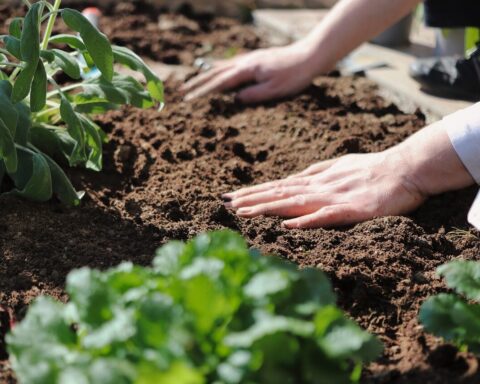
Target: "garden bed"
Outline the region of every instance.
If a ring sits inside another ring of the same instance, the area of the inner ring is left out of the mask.
[[[242,186],[286,176],[315,162],[349,153],[380,151],[401,141],[424,125],[423,115],[406,115],[378,96],[375,85],[362,78],[323,77],[299,96],[286,100],[248,107],[235,103],[233,95],[216,95],[185,103],[178,94],[178,83],[169,80],[166,85],[166,107],[162,112],[124,108],[101,117],[99,122],[111,139],[105,149],[105,169],[100,173],[78,170],[67,170],[77,188],[87,192],[80,208],[70,209],[56,203],[36,204],[13,198],[0,198],[0,208],[3,218],[0,228],[0,303],[20,318],[30,301],[41,294],[48,294],[63,300],[67,299],[63,291],[65,277],[71,269],[83,266],[105,268],[126,260],[145,265],[150,264],[155,248],[171,239],[188,239],[200,232],[227,227],[240,232],[254,248],[289,259],[302,267],[311,266],[322,268],[331,278],[342,308],[365,328],[379,336],[386,346],[384,355],[367,368],[362,383],[474,383],[480,380],[476,359],[423,333],[416,319],[420,304],[429,296],[445,289],[443,283],[435,277],[435,268],[453,258],[480,259],[480,241],[475,232],[469,232],[466,215],[476,190],[469,189],[436,197],[410,216],[379,218],[349,228],[306,230],[284,230],[276,218],[239,219],[224,207],[220,195]],[[194,56],[209,53],[220,57],[238,49],[227,36],[251,36],[252,29],[221,18],[225,34],[204,32],[214,49],[204,52],[200,40],[192,43],[188,29],[179,29],[175,54],[180,64],[191,64]],[[144,40],[135,38],[138,32],[150,37],[133,19],[112,17],[117,20],[106,33],[155,60],[172,60],[142,47]],[[15,382],[4,360],[0,365],[0,383]],[[185,16],[167,17],[181,24],[201,25]],[[264,44],[255,36],[251,45],[244,43],[243,48],[252,49]],[[0,355],[4,351],[0,333]],[[164,35],[158,31],[158,40],[162,42]],[[136,17],[153,19],[151,14]]]

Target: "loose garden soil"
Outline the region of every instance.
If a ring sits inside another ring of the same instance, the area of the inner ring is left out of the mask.
[[[9,197],[0,198],[0,208],[3,218],[0,228],[0,358],[5,359],[3,340],[8,314],[21,318],[31,300],[41,294],[49,294],[61,300],[67,299],[63,290],[65,277],[71,269],[86,266],[104,269],[126,260],[145,265],[149,264],[157,247],[171,239],[185,240],[200,232],[229,227],[243,234],[251,246],[269,254],[276,254],[303,267],[319,267],[331,278],[342,308],[365,328],[379,336],[386,346],[383,356],[366,369],[362,383],[479,383],[478,360],[424,333],[416,320],[419,307],[428,296],[445,290],[445,286],[435,275],[435,267],[455,258],[480,259],[480,240],[478,232],[471,230],[466,221],[467,212],[476,192],[473,188],[432,198],[411,216],[379,218],[347,228],[307,230],[284,230],[277,218],[240,219],[224,207],[219,195],[243,186],[286,176],[317,161],[351,153],[380,151],[402,141],[425,124],[422,114],[405,114],[378,96],[375,85],[362,78],[321,77],[308,89],[297,97],[256,106],[242,106],[235,102],[234,95],[216,95],[185,103],[178,93],[179,83],[168,81],[166,107],[162,112],[126,108],[109,113],[98,120],[111,139],[105,148],[104,171],[97,173],[81,170],[67,170],[77,188],[87,192],[80,208],[68,208],[56,202],[36,204]],[[7,361],[0,362],[0,383],[15,383]],[[250,28],[228,20],[229,28],[251,32]],[[128,42],[128,34],[123,25],[123,41],[136,48],[137,41]],[[180,20],[194,20],[180,16]],[[230,47],[219,44],[226,51]]]

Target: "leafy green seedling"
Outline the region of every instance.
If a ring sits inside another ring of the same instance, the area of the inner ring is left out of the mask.
[[[463,349],[469,348],[473,353],[480,353],[480,263],[472,261],[454,261],[438,268],[438,274],[445,277],[447,286],[455,291],[455,293],[449,294],[440,294],[430,298],[422,305],[419,316],[421,322],[424,326],[425,330],[456,344]]]
[[[335,305],[335,298],[328,280],[322,272],[314,269],[302,270],[273,257],[264,257],[249,249],[241,237],[231,232],[225,231],[200,235],[186,244],[172,241],[158,250],[151,269],[126,263],[105,272],[84,268],[70,273],[67,279],[67,290],[71,301],[65,305],[44,296],[32,304],[26,316],[6,338],[13,367],[20,382],[31,384],[90,383],[238,384],[242,383],[283,384],[337,384],[358,382],[363,364],[377,357],[383,349],[378,340],[349,319]]]
[[[8,34],[0,37],[0,94],[0,185],[7,177],[13,182],[14,188],[4,193],[21,196],[36,201],[48,201],[54,194],[65,204],[78,205],[81,197],[55,160],[65,159],[70,166],[81,166],[97,171],[102,170],[102,146],[107,136],[92,119],[93,115],[127,104],[142,108],[149,108],[163,103],[163,84],[138,56],[126,48],[111,46],[107,38],[78,11],[60,8],[61,0],[55,0],[53,4],[46,0],[31,2],[24,0],[28,10],[24,18],[16,18],[11,21]],[[145,86],[132,77],[114,72],[114,62],[144,74]],[[52,35],[54,24],[59,16],[75,34]],[[102,77],[81,81],[81,74],[86,72],[97,67]],[[55,75],[62,72],[71,79],[66,86],[57,85]],[[80,68],[80,63],[85,63],[85,68]]]

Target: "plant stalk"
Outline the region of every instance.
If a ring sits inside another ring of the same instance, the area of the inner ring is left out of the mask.
[[[48,47],[48,43],[51,36],[56,19],[61,3],[61,0],[55,0],[55,1],[52,12],[49,18],[44,37],[41,47],[42,50],[46,50]]]

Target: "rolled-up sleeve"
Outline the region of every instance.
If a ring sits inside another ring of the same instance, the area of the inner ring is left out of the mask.
[[[477,184],[480,184],[480,102],[470,107],[445,117],[443,121],[445,128],[453,146],[460,159]],[[480,229],[480,193],[479,193],[472,206],[468,215],[468,221],[478,229]]]

